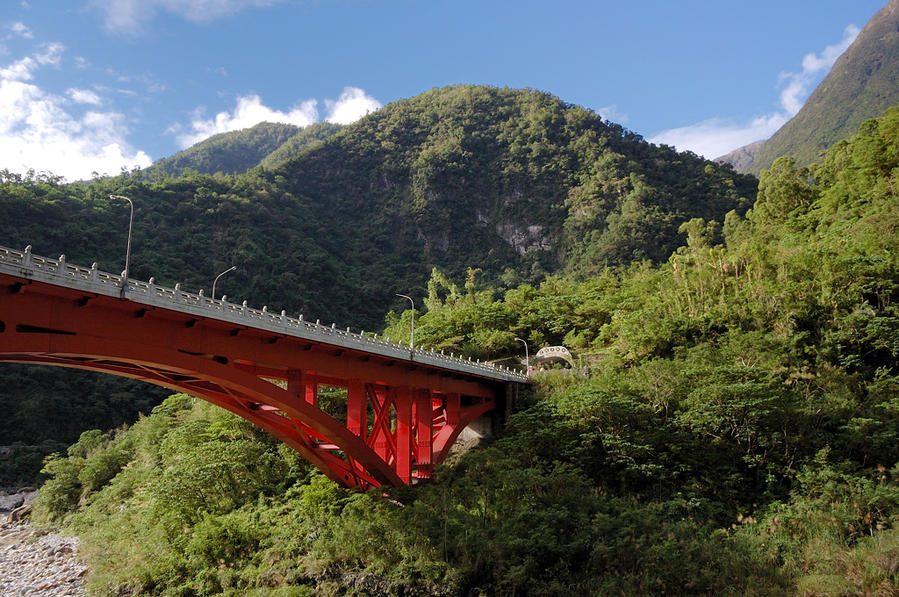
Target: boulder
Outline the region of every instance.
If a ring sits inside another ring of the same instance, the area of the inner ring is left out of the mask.
[[[31,503],[19,506],[11,511],[7,517],[7,522],[10,523],[21,522],[31,511]]]

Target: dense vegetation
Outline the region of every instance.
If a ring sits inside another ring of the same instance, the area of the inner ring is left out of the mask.
[[[103,429],[112,429],[127,421],[134,421],[139,412],[149,413],[169,392],[162,388],[101,374],[74,370],[64,370],[36,365],[20,366],[3,364],[0,370],[0,412],[4,413],[0,427],[0,444],[10,447],[8,458],[0,458],[0,487],[19,487],[38,484],[42,460],[51,453],[58,452],[77,440],[87,424]]]
[[[267,154],[264,158],[260,160],[259,165],[269,168],[275,168],[292,158],[301,154],[315,144],[326,139],[341,130],[342,125],[322,121],[305,127],[288,139],[276,149]]]
[[[129,220],[127,203],[109,200],[108,194],[125,194],[136,202],[132,268],[134,277],[207,289],[215,275],[235,263],[240,269],[221,280],[222,291],[257,304],[267,304],[358,327],[374,328],[389,308],[400,303],[393,293],[423,287],[434,266],[458,278],[473,264],[483,269],[486,280],[534,280],[559,270],[585,271],[647,258],[662,262],[683,240],[677,226],[693,217],[721,219],[731,208],[745,213],[756,190],[757,179],[667,147],[657,147],[588,111],[535,91],[465,86],[439,89],[388,106],[335,133],[333,125],[306,127],[323,136],[277,168],[256,168],[242,175],[188,173],[178,177],[156,176],[149,180],[139,171],[86,184],[62,185],[50,175],[21,176],[0,171],[0,238],[6,246],[32,245],[38,254],[66,253],[69,260],[120,272]]]
[[[391,104],[340,132],[318,148],[286,163],[281,171],[292,195],[305,197],[337,223],[351,222],[355,233],[346,239],[348,262],[374,266],[377,280],[396,278],[399,270],[384,269],[385,254],[402,254],[405,264],[422,264],[416,286],[421,286],[433,265],[453,276],[462,276],[469,265],[477,264],[494,283],[503,272],[531,281],[561,269],[578,270],[629,263],[634,259],[664,260],[682,240],[677,231],[680,223],[693,217],[720,218],[730,209],[747,210],[757,181],[697,157],[654,145],[589,111],[536,91],[459,86],[433,90],[411,99]]]
[[[152,178],[167,175],[179,175],[185,170],[192,170],[206,174],[214,174],[218,172],[229,174],[243,173],[259,164],[261,160],[304,129],[290,124],[264,122],[244,130],[214,135],[172,156],[157,161],[146,171]]]
[[[341,125],[325,122],[320,122],[304,127],[281,123],[262,122],[250,128],[214,135],[172,156],[158,160],[143,172],[146,177],[156,179],[181,175],[191,171],[202,174],[241,174],[261,165],[271,169],[302,153],[311,146],[331,136],[341,129]]]
[[[835,143],[853,136],[864,120],[881,115],[888,107],[899,103],[899,89],[895,83],[899,78],[899,2],[891,0],[868,23],[855,41],[835,63],[825,79],[815,90],[797,114],[754,152],[752,159],[748,161],[736,151],[727,158],[739,171],[757,173],[768,168],[781,156],[793,156],[799,166],[805,166],[818,161],[825,151]],[[738,167],[736,159],[742,160]]]
[[[179,176],[167,176],[164,168],[66,186],[49,174],[17,175],[0,171],[0,244],[22,248],[30,243],[39,255],[67,254],[68,261],[117,272],[123,269],[129,213],[128,204],[109,195],[128,195],[136,204],[131,269],[132,277],[209,291],[216,274],[237,265],[217,286],[218,295],[346,326],[377,330],[385,313],[404,304],[395,292],[420,295],[434,266],[456,279],[476,265],[486,283],[513,286],[559,271],[591,272],[645,258],[663,261],[684,239],[678,225],[694,217],[721,220],[730,209],[745,212],[756,189],[756,179],[666,147],[656,147],[591,112],[535,91],[462,86],[439,89],[390,105],[346,128],[321,122],[296,132],[295,127],[267,124],[209,139],[168,164]],[[91,416],[94,411],[118,413],[118,406],[103,407],[109,388],[78,379],[70,393],[55,391],[73,380],[67,372],[6,366],[0,369],[0,386],[28,389],[34,412],[69,414],[72,405],[94,400],[99,408],[83,409],[80,430],[131,421],[144,406],[133,386],[118,386],[114,394],[134,396],[133,408],[123,420]],[[78,429],[47,424],[24,442],[76,441]],[[0,438],[12,438],[21,430],[14,416],[0,421]],[[24,389],[0,394],[9,406],[21,398]],[[238,176],[222,173],[260,163],[264,164]],[[0,461],[0,485],[18,480],[4,472]]]
[[[301,154],[310,147],[333,135],[341,129],[341,125],[321,121],[302,128],[289,124],[263,122],[246,129],[215,135],[172,156],[158,160],[144,171],[144,175],[152,179],[164,178],[168,176],[178,176],[190,170],[202,174],[241,174],[259,166],[275,168],[286,161]]]
[[[899,367],[899,247],[895,236],[899,214],[899,107],[877,121],[867,121],[853,141],[838,143],[817,166],[799,168],[787,157],[762,174],[757,201],[745,217],[733,210],[719,223],[694,217],[679,226],[688,241],[660,265],[651,262],[552,276],[540,283],[486,289],[473,269],[461,288],[438,270],[432,273],[426,306],[417,323],[422,343],[475,353],[517,351],[515,335],[538,345],[563,341],[579,350],[581,371],[547,371],[536,378],[534,395],[520,404],[503,436],[440,469],[432,483],[367,494],[343,492],[273,440],[238,419],[184,395],[173,396],[136,424],[110,433],[86,432],[65,456],[47,460],[48,480],[36,505],[35,519],[60,522],[83,537],[96,591],[107,594],[238,595],[384,594],[627,595],[891,595],[899,591]],[[411,312],[388,316],[389,334],[402,335]]]

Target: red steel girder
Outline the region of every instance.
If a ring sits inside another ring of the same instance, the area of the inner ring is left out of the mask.
[[[428,478],[434,465],[444,460],[455,437],[475,418],[495,408],[499,388],[498,384],[417,365],[252,328],[237,328],[228,322],[198,318],[177,311],[141,306],[129,301],[0,274],[0,361],[43,364],[99,371],[149,382],[203,398],[249,420],[291,446],[336,482],[359,489],[410,482],[416,478]],[[342,387],[347,391],[345,424],[323,411],[317,402],[318,385]],[[272,381],[287,382],[283,388]]]

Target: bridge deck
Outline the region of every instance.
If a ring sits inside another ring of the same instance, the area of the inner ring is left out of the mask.
[[[26,279],[108,297],[119,297],[144,306],[175,311],[202,319],[224,322],[238,326],[296,338],[373,355],[430,369],[447,371],[464,376],[505,382],[528,383],[529,379],[524,374],[511,369],[426,349],[411,350],[409,346],[379,338],[375,335],[366,335],[306,320],[301,315],[296,318],[288,316],[283,310],[279,313],[248,307],[246,301],[238,304],[185,291],[177,283],[173,289],[156,284],[152,278],[147,283],[129,278],[124,284],[122,276],[98,270],[95,263],[90,269],[67,263],[64,256],[54,259],[32,254],[30,247],[22,251],[0,246],[0,274]]]

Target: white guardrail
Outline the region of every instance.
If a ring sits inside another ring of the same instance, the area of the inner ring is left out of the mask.
[[[64,255],[54,259],[32,254],[30,245],[23,251],[0,246],[0,272],[28,279],[112,297],[122,297],[139,304],[173,310],[204,318],[230,322],[243,327],[253,328],[401,360],[491,379],[524,383],[529,381],[525,375],[507,367],[501,367],[428,349],[416,349],[372,335],[359,334],[338,328],[304,320],[302,314],[298,318],[288,317],[283,309],[280,313],[269,312],[265,306],[261,310],[248,307],[246,300],[241,304],[229,303],[226,298],[214,299],[182,290],[179,283],[173,289],[157,285],[152,277],[147,283],[129,278],[123,288],[121,276],[98,270],[96,263],[88,268],[67,263]]]

